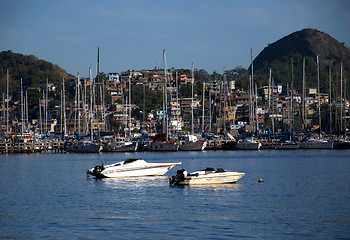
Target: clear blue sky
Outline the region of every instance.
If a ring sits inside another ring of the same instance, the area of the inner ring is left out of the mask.
[[[232,0],[158,0],[97,1],[93,0],[61,1],[47,0],[0,0],[0,51],[9,50],[27,55],[31,54],[58,65],[73,75],[80,71],[81,76],[87,76],[89,65],[96,72],[97,47],[100,46],[101,72],[119,72],[130,69],[138,70],[145,69],[152,69],[155,65],[162,66],[162,49],[166,50],[167,67],[184,68],[190,69],[193,61],[195,68],[204,69],[211,73],[215,71],[222,72],[224,67],[230,69],[240,66],[249,67],[250,51],[252,47],[254,58],[269,44],[293,32],[306,28],[315,28],[326,33],[350,47],[350,0],[295,0],[291,1],[279,0],[236,1]]]

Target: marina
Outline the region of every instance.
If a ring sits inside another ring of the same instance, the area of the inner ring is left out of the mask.
[[[270,240],[309,239],[341,240],[350,239],[350,33],[350,1],[341,0],[335,1],[199,1],[51,1],[1,0],[0,5],[1,22],[0,30],[0,239],[26,240],[31,239],[75,240],[116,239],[194,239],[205,240],[266,239]]]

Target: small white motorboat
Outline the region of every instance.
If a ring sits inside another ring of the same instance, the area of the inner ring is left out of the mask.
[[[246,174],[242,172],[228,172],[221,168],[219,168],[216,170],[212,168],[206,168],[201,170],[193,172],[187,175],[186,171],[184,169],[178,170],[176,176],[172,176],[169,180],[169,184],[173,186],[180,185],[191,185],[214,184],[235,183]]]
[[[102,162],[102,165],[95,166],[87,171],[87,174],[94,176],[97,178],[106,178],[125,177],[129,177],[152,176],[162,176],[167,172],[173,167],[177,165],[181,165],[181,162],[169,163],[149,163],[142,159],[136,159],[132,158],[124,161],[118,162],[113,164],[107,165]]]

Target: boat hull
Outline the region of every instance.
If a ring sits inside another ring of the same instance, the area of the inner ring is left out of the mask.
[[[107,145],[103,148],[103,152],[136,152],[138,146],[136,142],[136,144],[132,143],[133,144],[125,144],[115,145],[115,146],[111,144],[112,145]]]
[[[297,143],[280,143],[282,144],[277,144],[275,147],[275,149],[280,150],[297,150],[299,148],[299,144]]]
[[[147,145],[146,148],[149,151],[178,151],[179,149],[179,145],[175,142],[167,143],[169,142],[152,142],[152,143]]]
[[[184,181],[179,182],[178,185],[199,185],[216,184],[235,183],[245,175],[245,173],[233,172],[225,172],[221,173],[214,173],[202,175],[194,176],[187,176]]]
[[[102,150],[102,146],[98,144],[90,144],[82,145],[78,144],[78,145],[74,147],[74,152],[79,153],[100,153]]]
[[[186,143],[184,144],[179,146],[179,151],[203,151],[205,148],[207,144],[207,141],[196,141],[198,142]]]
[[[241,150],[260,150],[260,149],[262,145],[261,143],[257,142],[240,142],[236,144],[236,149]]]
[[[350,142],[346,141],[343,142],[339,141],[341,142],[333,142],[333,148],[336,149],[350,149]]]
[[[112,178],[123,177],[133,177],[152,176],[161,176],[163,175],[176,165],[180,165],[178,164],[163,164],[165,165],[153,164],[150,163],[143,167],[145,168],[136,169],[132,168],[128,169],[107,169],[101,172],[100,177]]]
[[[299,144],[299,148],[302,149],[333,149],[333,143],[331,142],[300,142]]]
[[[87,173],[98,178],[107,178],[128,177],[132,177],[153,176],[161,176],[163,175],[172,168],[177,165],[181,165],[181,162],[167,163],[148,163],[141,159],[128,159],[128,160],[109,165],[102,164],[101,166],[96,166],[87,171]]]

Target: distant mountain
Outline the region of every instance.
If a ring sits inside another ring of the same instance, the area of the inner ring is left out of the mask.
[[[30,87],[33,88],[44,88],[47,77],[49,82],[49,83],[53,83],[58,85],[62,83],[63,76],[67,81],[76,78],[74,76],[69,74],[64,70],[58,66],[46,61],[39,59],[33,55],[26,55],[15,53],[11,51],[4,51],[0,53],[0,90],[1,96],[6,90],[6,75],[7,69],[9,69],[10,81],[10,92],[18,91],[20,87],[20,80],[22,77],[24,88]]]
[[[332,73],[332,80],[340,80],[340,63],[343,62],[343,77],[350,80],[350,49],[346,47],[344,43],[341,43],[327,34],[314,29],[307,28],[293,33],[267,46],[254,60],[254,72],[256,73],[257,81],[261,80],[261,84],[266,84],[268,77],[270,67],[272,70],[272,75],[276,82],[285,86],[288,82],[290,87],[292,76],[292,61],[293,63],[293,74],[294,88],[301,89],[302,73],[302,63],[304,56],[306,59],[306,77],[307,87],[317,87],[317,77],[316,58],[319,54],[320,70],[320,79],[321,91],[327,92],[329,75],[329,68],[331,68]]]

